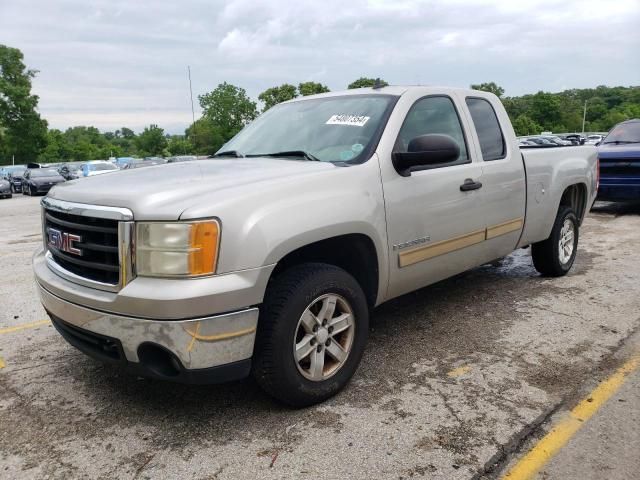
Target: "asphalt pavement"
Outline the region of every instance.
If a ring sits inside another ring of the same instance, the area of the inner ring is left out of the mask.
[[[15,196],[0,203],[0,478],[115,478],[274,479],[278,478],[369,479],[458,479],[499,477],[551,429],[559,415],[576,404],[639,349],[636,332],[640,331],[640,206],[598,205],[582,225],[577,263],[566,278],[542,279],[532,267],[529,250],[520,250],[503,259],[384,304],[373,313],[369,344],[359,370],[344,392],[321,405],[296,411],[270,400],[251,380],[216,386],[184,386],[133,377],[89,359],[64,342],[49,323],[37,299],[29,259],[41,241],[39,198]],[[540,472],[539,478],[625,478],[639,470],[639,376],[636,371]]]

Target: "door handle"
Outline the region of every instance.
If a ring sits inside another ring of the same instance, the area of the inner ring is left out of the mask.
[[[461,186],[460,184],[460,191],[464,191],[462,192],[480,189],[482,187],[482,183],[481,182],[477,182],[470,178],[467,178]]]

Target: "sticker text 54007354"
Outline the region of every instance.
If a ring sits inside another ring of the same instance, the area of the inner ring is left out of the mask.
[[[341,125],[356,126],[361,127],[365,125],[370,118],[369,116],[356,115],[340,114],[336,114],[331,117],[325,124],[332,125]]]

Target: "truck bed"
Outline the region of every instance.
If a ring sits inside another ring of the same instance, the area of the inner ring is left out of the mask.
[[[520,148],[526,175],[527,191],[526,212],[524,229],[518,246],[522,247],[548,238],[552,228],[555,218],[554,214],[565,190],[570,185],[583,182],[585,167],[588,171],[588,178],[592,185],[585,185],[584,194],[592,192],[586,203],[587,207],[585,211],[577,212],[580,222],[595,200],[597,176],[597,149],[593,146],[586,145],[582,146],[539,148]]]

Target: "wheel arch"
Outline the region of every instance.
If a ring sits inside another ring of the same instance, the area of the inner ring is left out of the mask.
[[[280,274],[293,266],[305,263],[326,263],[343,269],[355,278],[365,293],[369,309],[376,305],[379,297],[381,285],[379,260],[374,241],[367,235],[360,233],[349,233],[335,236],[316,241],[299,247],[289,252],[277,261],[274,269],[270,275],[269,283]]]
[[[587,210],[588,194],[587,184],[580,182],[566,186],[562,194],[556,212],[558,212],[562,206],[568,206],[573,209],[577,216],[579,225],[581,225]]]

